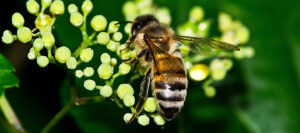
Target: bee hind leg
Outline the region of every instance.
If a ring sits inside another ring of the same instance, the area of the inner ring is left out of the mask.
[[[134,112],[129,121],[125,122],[127,123],[131,123],[142,110],[143,108],[143,106],[148,95],[148,91],[150,86],[151,74],[151,68],[147,71],[146,75],[143,80],[141,84],[141,89],[139,95],[139,100],[135,108]]]

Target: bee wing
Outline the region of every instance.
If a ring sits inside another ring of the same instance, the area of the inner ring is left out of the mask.
[[[238,47],[228,43],[219,41],[213,39],[205,38],[196,37],[182,36],[177,35],[176,34],[175,39],[182,44],[186,45],[186,46],[190,47],[191,51],[192,51],[198,54],[207,54],[212,51],[210,50],[212,49],[217,49],[230,50],[234,50],[238,51],[240,50]]]
[[[152,54],[153,54],[154,60],[154,67],[153,72],[156,73],[156,72],[159,73],[166,71],[173,70],[184,70],[184,65],[181,59],[181,58],[175,56],[170,54],[166,51],[164,49],[160,48],[158,42],[153,41],[150,36],[148,40],[147,38],[145,41],[149,46]],[[164,75],[161,76],[164,78],[168,78],[169,77],[164,77]]]

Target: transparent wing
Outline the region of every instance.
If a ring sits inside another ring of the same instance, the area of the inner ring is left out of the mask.
[[[217,49],[230,50],[234,50],[239,51],[240,49],[238,47],[231,44],[219,41],[213,39],[205,38],[196,37],[182,36],[176,35],[175,37],[177,41],[181,43],[190,47],[191,51],[192,51],[198,54],[207,54],[213,50],[210,49]]]

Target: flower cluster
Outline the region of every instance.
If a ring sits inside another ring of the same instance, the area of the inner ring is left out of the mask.
[[[120,76],[128,75],[132,69],[131,65],[119,62],[117,60],[128,60],[136,57],[136,50],[126,50],[121,53],[120,50],[125,48],[125,44],[120,43],[124,35],[119,30],[120,26],[117,21],[108,22],[106,18],[101,14],[93,16],[89,24],[86,19],[93,9],[93,3],[89,0],[84,0],[81,6],[81,10],[78,9],[77,5],[73,4],[68,5],[67,10],[70,15],[69,20],[72,25],[80,30],[82,35],[83,40],[76,50],[72,51],[64,45],[56,41],[52,31],[56,20],[60,16],[65,13],[65,6],[62,0],[41,0],[40,4],[35,0],[28,0],[26,6],[29,13],[35,15],[35,28],[31,28],[24,26],[25,20],[21,14],[17,12],[12,15],[12,25],[18,29],[15,34],[8,30],[3,31],[2,40],[5,44],[11,44],[17,40],[22,43],[28,43],[32,46],[27,55],[28,59],[35,60],[40,67],[47,67],[49,63],[58,64],[70,70],[76,78],[83,80],[82,86],[89,91],[98,91],[100,96],[111,99],[118,104],[120,103],[129,109],[131,113],[126,113],[123,118],[125,122],[131,118],[136,100],[134,96],[134,88],[128,83],[124,83],[117,85],[114,84],[114,80]],[[214,50],[207,56],[192,54],[190,48],[184,45],[179,46],[182,55],[190,78],[196,81],[204,81],[203,88],[206,96],[211,97],[215,96],[216,92],[215,88],[211,84],[215,81],[219,81],[224,79],[227,73],[233,66],[232,58],[240,59],[254,57],[254,48],[243,45],[249,40],[249,30],[241,22],[234,20],[226,13],[220,13],[218,18],[221,37],[214,37],[217,39],[240,46],[241,50],[233,53],[219,50]],[[152,0],[135,0],[126,2],[123,6],[123,12],[127,20],[132,20],[139,15],[152,14],[156,16],[160,22],[170,25],[171,21],[171,16],[168,8],[153,6]],[[198,6],[191,9],[189,16],[189,20],[177,27],[177,33],[181,35],[203,37],[207,37],[209,33],[209,29],[212,22],[204,19],[204,11],[202,7]],[[150,117],[154,119],[155,124],[161,126],[165,124],[165,120],[159,113],[154,95],[146,99],[144,106],[144,111],[137,118],[137,122],[144,127],[150,123]],[[94,50],[92,46],[97,46],[106,49],[107,52],[101,53],[100,57],[94,58]],[[134,76],[131,77],[129,82],[141,76],[142,70],[137,69]],[[124,28],[125,33],[129,36],[132,24],[128,23]],[[94,59],[98,59],[99,64],[95,67],[88,64]],[[91,34],[86,31],[87,23],[93,30]],[[101,79],[105,84],[96,83],[95,77]],[[198,63],[203,60],[207,60],[208,64]],[[108,53],[115,53],[118,57],[113,57]],[[117,89],[112,87],[118,85]],[[49,9],[49,13],[44,11]]]
[[[152,2],[154,2],[151,0],[136,0],[132,1],[127,1],[123,6],[123,10],[122,8],[123,13],[125,16],[126,20],[130,20],[130,21],[134,20],[137,16],[148,14],[152,14],[156,16],[158,20],[162,23],[169,25],[171,24],[171,17],[169,9],[165,7],[155,7]]]
[[[215,88],[211,84],[215,81],[219,81],[223,80],[226,76],[227,72],[233,67],[233,63],[232,58],[241,59],[246,58],[250,58],[254,56],[254,49],[248,46],[244,46],[247,42],[249,38],[250,34],[248,29],[240,21],[236,20],[232,20],[231,16],[225,13],[221,12],[218,17],[218,27],[221,32],[221,37],[213,37],[214,39],[233,44],[234,45],[239,45],[240,51],[229,52],[220,50],[204,51],[203,52],[204,55],[197,55],[190,53],[190,48],[184,45],[178,46],[183,56],[185,62],[185,66],[188,71],[190,78],[195,81],[204,81],[203,86],[204,92],[207,97],[214,97],[216,93]],[[190,11],[189,16],[189,20],[182,24],[178,26],[177,31],[178,34],[188,36],[204,37],[208,37],[211,23],[210,19],[204,19],[205,17],[203,8],[199,6],[194,6]],[[198,63],[202,61],[209,62],[206,64],[202,63]]]

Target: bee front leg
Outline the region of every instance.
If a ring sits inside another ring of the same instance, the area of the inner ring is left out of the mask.
[[[148,91],[150,87],[151,73],[151,68],[147,71],[146,75],[143,80],[141,84],[141,86],[139,96],[139,100],[135,108],[135,110],[132,116],[128,122],[127,120],[127,123],[131,123],[140,112],[142,111],[143,107],[143,106],[148,95]]]
[[[125,48],[120,50],[120,54],[121,53],[129,48],[131,43],[135,40],[136,36],[134,35],[132,36],[128,39],[128,40],[125,45]]]
[[[130,60],[123,60],[121,61],[127,64],[132,64],[136,63],[136,61],[142,57],[142,56],[146,54],[147,56],[149,51],[148,49],[145,49],[143,50],[139,53],[138,54],[136,57]]]

